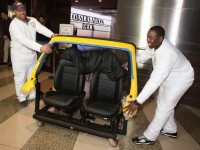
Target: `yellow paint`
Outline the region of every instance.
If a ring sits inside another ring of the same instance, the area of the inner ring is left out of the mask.
[[[36,78],[36,73],[40,63],[43,57],[44,53],[42,53],[39,58],[34,67],[33,71],[32,71],[30,79],[21,87],[21,91],[25,93],[29,93],[30,92],[35,88]]]

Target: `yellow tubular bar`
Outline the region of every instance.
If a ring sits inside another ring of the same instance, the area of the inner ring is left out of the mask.
[[[68,42],[71,43],[87,45],[94,45],[98,46],[114,48],[119,49],[123,49],[129,51],[131,60],[131,80],[130,94],[128,96],[127,94],[126,100],[128,101],[132,101],[136,99],[137,95],[137,77],[136,60],[136,55],[135,57],[136,50],[134,46],[132,44],[115,41],[112,41],[103,39],[87,38],[79,37],[61,36],[55,36],[55,37],[51,39],[50,43],[54,43],[59,42],[64,43]]]
[[[61,35],[53,37],[49,43],[50,45],[54,43],[63,43],[79,44],[91,46],[107,47],[114,48],[120,50],[124,50],[129,52],[130,56],[131,66],[130,65],[131,80],[131,84],[129,96],[128,94],[126,98],[127,103],[136,99],[137,95],[137,79],[136,60],[135,51],[136,51],[135,47],[131,44],[117,41],[112,41],[104,39],[86,38],[82,37],[64,36]],[[29,92],[33,89],[32,87],[35,83],[35,78],[36,72],[42,58],[43,54],[42,54],[38,60],[35,66],[31,76],[31,79],[28,80],[22,88],[22,91],[26,91]]]
[[[30,92],[35,88],[36,78],[36,73],[39,66],[42,58],[44,54],[45,53],[42,53],[39,58],[34,67],[33,71],[32,71],[30,79],[21,87],[21,91],[25,93],[29,93]]]

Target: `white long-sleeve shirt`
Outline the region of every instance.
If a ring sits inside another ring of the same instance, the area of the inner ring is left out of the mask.
[[[155,52],[154,49],[147,48],[144,52],[137,56],[137,62],[142,62],[149,59],[150,58],[152,58],[153,68],[154,68],[150,76],[150,78],[147,82],[140,94],[138,95],[137,100],[141,104],[145,102],[156,90],[160,85],[164,83],[168,85],[168,86],[172,86],[172,88],[176,88],[176,85],[187,83],[187,81],[190,81],[194,79],[194,72],[192,67],[190,63],[180,51],[167,40],[165,38],[160,46]]]
[[[35,51],[41,52],[40,51],[41,45],[35,42],[36,40],[36,31],[50,38],[53,34],[53,32],[44,26],[39,23],[35,18],[31,17],[27,17],[28,21],[27,23],[24,22],[16,18],[13,19],[10,25],[9,30],[11,37],[11,50],[15,53],[19,54],[25,58],[31,58],[35,57],[36,53]]]

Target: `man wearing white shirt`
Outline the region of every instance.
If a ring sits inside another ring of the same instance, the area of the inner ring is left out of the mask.
[[[48,53],[48,54],[52,52],[52,49],[47,45],[49,44],[43,45],[39,44],[35,42],[36,40],[36,31],[50,38],[54,35],[54,33],[44,26],[39,23],[35,18],[26,16],[26,9],[24,5],[20,2],[15,2],[13,5],[13,11],[16,16],[12,21],[10,25],[9,30],[11,38],[11,58],[14,75],[15,85],[17,98],[22,105],[27,105],[27,100],[35,98],[35,90],[33,90],[30,94],[26,94],[21,92],[20,89],[23,85],[29,78],[36,62],[37,60],[37,53],[35,52],[43,52]]]
[[[174,109],[180,99],[192,84],[194,79],[194,71],[190,63],[180,51],[166,39],[164,38],[165,34],[164,29],[160,26],[154,26],[149,29],[147,36],[147,40],[148,46],[144,52],[137,56],[137,63],[145,61],[152,58],[153,68],[154,68],[149,80],[147,82],[135,101],[130,103],[127,107],[128,112],[138,110],[139,105],[144,103],[156,90],[159,86],[159,91],[157,99],[157,106],[154,118],[142,136],[137,136],[131,140],[136,144],[154,144],[156,139],[159,134],[168,136],[173,138],[177,138],[177,127],[174,118]]]

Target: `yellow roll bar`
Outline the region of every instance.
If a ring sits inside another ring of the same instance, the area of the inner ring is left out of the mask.
[[[90,46],[94,46],[110,48],[114,48],[117,50],[121,50],[126,51],[129,53],[130,57],[130,63],[129,61],[130,67],[129,66],[130,71],[129,71],[131,74],[131,81],[130,92],[128,96],[127,94],[126,101],[127,102],[132,101],[136,99],[137,95],[137,75],[136,62],[136,58],[135,53],[136,55],[136,50],[134,45],[129,43],[117,41],[114,41],[106,39],[89,38],[83,37],[65,36],[59,35],[54,37],[53,37],[49,43],[50,46],[54,44],[54,43],[67,44],[74,44]],[[42,54],[39,58],[32,72],[30,79],[22,86],[21,91],[24,92],[29,92],[34,89],[36,80],[36,73],[38,68],[40,64],[42,59],[43,59],[44,53],[42,53]]]

